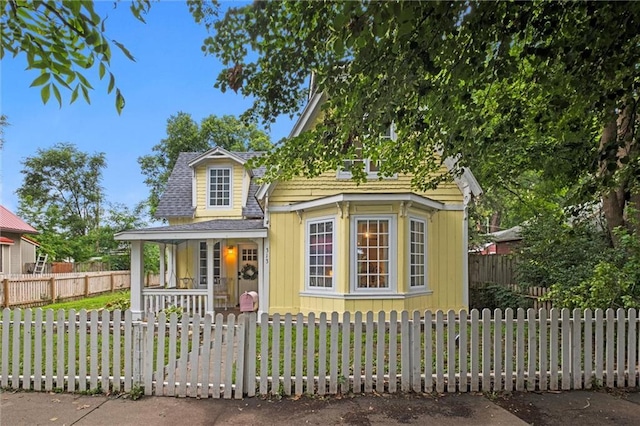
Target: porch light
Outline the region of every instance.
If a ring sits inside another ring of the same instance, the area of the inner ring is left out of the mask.
[[[234,250],[234,246],[232,245],[228,245],[230,246],[227,246],[228,253],[229,255],[233,254]]]

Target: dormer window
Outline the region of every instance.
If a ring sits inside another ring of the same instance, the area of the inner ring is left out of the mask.
[[[208,208],[223,208],[232,206],[232,194],[231,190],[232,178],[232,171],[231,167],[211,167],[208,171]]]
[[[363,158],[361,143],[356,142],[355,149],[356,159],[352,160],[346,160],[343,162],[343,166],[338,172],[338,178],[351,178],[352,176],[351,170],[353,169],[354,165],[363,164],[363,172],[370,178],[377,178],[380,167],[380,161],[374,161],[367,158]],[[394,124],[393,123],[387,127],[385,132],[380,136],[384,139],[389,139],[395,141],[397,137]]]

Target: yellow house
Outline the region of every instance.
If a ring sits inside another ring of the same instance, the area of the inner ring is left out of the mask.
[[[468,308],[467,261],[467,204],[482,191],[469,169],[459,177],[428,192],[417,191],[411,187],[411,176],[399,175],[383,179],[378,178],[375,164],[363,159],[369,179],[364,185],[353,182],[347,169],[326,173],[316,178],[300,178],[257,185],[265,170],[245,168],[246,161],[259,153],[230,152],[218,147],[204,153],[182,153],[177,161],[156,214],[168,220],[167,226],[122,232],[115,238],[132,242],[132,309],[136,315],[177,304],[199,313],[212,312],[219,308],[238,305],[241,293],[252,291],[258,294],[260,313],[293,313],[396,310],[459,309]],[[166,256],[161,256],[161,289],[143,288],[142,248],[145,242],[159,244]],[[294,137],[312,126],[320,112],[321,95],[314,95],[291,132]]]

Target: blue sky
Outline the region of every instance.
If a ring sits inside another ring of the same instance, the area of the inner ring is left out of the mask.
[[[80,150],[91,153],[105,152],[108,164],[102,175],[107,201],[133,206],[149,195],[136,158],[151,153],[151,147],[166,136],[166,119],[179,111],[190,113],[196,121],[211,114],[222,115],[226,114],[239,115],[250,105],[250,100],[231,92],[223,94],[212,86],[222,65],[214,56],[204,56],[201,50],[202,40],[209,35],[204,27],[195,23],[184,2],[169,2],[153,3],[144,25],[130,15],[127,2],[123,2],[114,10],[112,1],[97,3],[100,14],[109,13],[106,29],[109,37],[123,43],[137,60],[131,63],[114,45],[111,70],[116,77],[116,83],[126,97],[126,106],[120,116],[116,113],[113,94],[106,94],[106,83],[98,80],[97,73],[88,75],[95,90],[91,92],[91,105],[87,105],[81,97],[72,105],[68,104],[68,94],[63,94],[67,102],[60,108],[53,97],[46,106],[42,104],[39,89],[28,87],[39,74],[35,71],[25,71],[26,64],[24,56],[6,57],[1,62],[1,100],[0,109],[8,118],[10,125],[5,130],[5,146],[1,152],[0,202],[12,211],[16,212],[18,201],[15,192],[22,182],[21,161],[25,158],[34,155],[39,148],[48,148],[59,142],[73,142]],[[293,123],[287,116],[271,126],[270,134],[274,142],[288,135]]]

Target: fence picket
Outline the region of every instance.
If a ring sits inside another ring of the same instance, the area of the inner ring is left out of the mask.
[[[353,393],[359,393],[362,391],[362,370],[361,366],[362,346],[362,313],[358,310],[354,316],[354,339],[353,358],[354,366]]]
[[[516,328],[516,391],[525,391],[524,380],[525,361],[524,354],[524,340],[525,342],[524,330],[525,310],[519,307],[517,311]]]
[[[452,309],[447,312],[447,386],[447,392],[456,392],[456,322],[455,313]],[[416,390],[420,392],[420,389]]]
[[[276,313],[273,315],[272,338],[272,352],[271,356],[272,366],[272,384],[271,393],[276,396],[279,392],[280,386],[280,321],[280,315]],[[322,346],[322,339],[321,337],[320,345]]]
[[[350,390],[350,347],[351,343],[350,336],[351,325],[350,316],[350,312],[346,311],[343,313],[342,328],[342,336],[341,359],[341,374],[342,378],[341,389],[340,388],[342,394],[347,394]],[[300,331],[300,339],[302,339],[302,331]],[[302,392],[302,388],[300,386],[300,393]],[[300,322],[302,322],[302,318],[300,318]],[[300,330],[302,330],[301,326]]]
[[[412,380],[412,390],[415,392],[422,392],[421,373],[421,344],[420,340],[421,336],[421,328],[420,313],[417,311],[413,311],[413,320],[410,332],[410,336],[412,349],[411,364],[410,364]],[[380,339],[380,334],[377,338]]]
[[[402,392],[408,392],[410,389],[410,370],[409,366],[410,362],[410,353],[409,330],[409,319],[407,310],[401,313],[401,388]]]
[[[570,312],[568,308],[563,308],[561,311],[561,390],[569,390],[571,387],[571,327]]]
[[[618,308],[616,315],[617,328],[616,337],[616,384],[618,388],[623,388],[626,386],[625,379],[625,357],[626,347],[625,340],[626,342],[625,330],[626,326],[625,321],[625,312],[623,308]]]
[[[582,348],[581,349],[582,343],[581,341],[583,336],[581,322],[581,311],[577,308],[573,310],[573,317],[571,321],[572,327],[572,334],[571,351],[572,355],[571,368],[571,372],[573,384],[573,389],[583,389],[582,382],[583,384],[581,359],[583,355]]]
[[[428,309],[424,314],[424,370],[425,379],[424,390],[425,393],[429,393],[433,391],[433,343],[432,339],[433,333],[433,313]]]
[[[14,311],[12,332],[13,330],[13,340],[12,347],[13,351],[12,358],[12,364],[11,385],[12,389],[19,389],[20,385],[20,379],[19,381],[20,371],[20,363],[21,359],[20,352],[21,347],[20,343],[21,331],[21,309],[17,308]]]
[[[331,315],[330,340],[330,371],[329,394],[337,394],[338,390],[338,348],[339,320],[338,313],[334,311]]]
[[[584,309],[584,329],[583,327],[584,334],[584,369],[583,373],[584,387],[586,389],[591,389],[593,377],[593,318],[591,309]]]
[[[206,314],[204,318],[203,327],[203,333],[201,355],[200,353],[202,369],[200,379],[201,386],[199,394],[200,398],[208,398],[210,390],[210,376],[211,354],[211,339],[213,331],[211,314]],[[160,319],[163,327],[158,326],[158,345],[164,345],[164,317],[162,315]],[[164,356],[164,348],[162,348],[162,358],[158,354],[158,367],[159,371],[158,376],[162,379],[162,370],[160,370]],[[160,388],[162,391],[162,381],[160,381]]]
[[[637,322],[636,309],[630,308],[628,311],[627,319],[628,329],[628,340],[626,345],[627,349],[628,375],[628,380],[627,387],[636,387],[637,383],[636,379],[637,367],[637,335],[636,326]]]
[[[459,377],[459,383],[458,390],[461,392],[467,392],[468,380],[467,376],[468,372],[467,357],[468,353],[467,342],[467,312],[463,310],[459,312],[459,327],[458,334],[459,338],[458,343],[458,353],[459,361],[458,365]]]
[[[380,393],[384,393],[385,360],[384,356],[385,352],[385,340],[384,336],[386,335],[385,331],[386,327],[385,320],[385,312],[381,310],[378,314],[377,328],[376,369],[376,392]],[[419,376],[419,370],[418,372],[418,378]]]
[[[436,313],[436,392],[443,393],[445,388],[444,385],[444,354],[445,356],[444,347],[444,326],[443,311],[439,309]]]
[[[527,384],[527,390],[534,391],[536,387],[537,353],[538,351],[536,346],[537,334],[537,327],[538,321],[536,318],[536,310],[530,307],[527,311],[527,319],[528,331],[527,335],[528,345],[527,343],[528,359]]]
[[[157,338],[156,363],[155,378],[155,385],[153,395],[160,396],[164,395],[165,361],[165,344],[166,322],[166,312],[160,312],[157,317]],[[114,330],[115,328],[115,321],[114,323]]]
[[[492,351],[491,332],[492,314],[490,310],[486,308],[482,310],[482,369],[482,391],[487,392],[491,390],[491,375]]]
[[[110,378],[110,363],[109,359],[110,349],[110,311],[106,309],[102,311],[102,319],[101,323],[102,327],[102,358],[101,356],[102,365],[101,374],[102,378],[101,383],[103,392],[109,392]]]
[[[201,326],[200,315],[197,313],[192,316],[192,334],[191,351],[189,359],[190,365],[190,373],[191,373],[188,390],[188,395],[191,397],[198,397],[198,375],[200,368],[199,360],[200,362],[200,334],[202,330]]]
[[[39,392],[42,388],[42,381],[43,377],[42,372],[42,339],[43,313],[42,309],[38,308],[35,310],[34,331],[34,366],[33,370],[34,374],[34,390]],[[78,362],[82,362],[81,358]],[[5,376],[3,374],[3,381]]]
[[[237,355],[235,367],[235,399],[242,399],[244,392],[244,384],[245,364],[244,366],[245,358],[245,326],[248,313],[243,313],[238,317],[237,324],[235,328],[235,339],[232,347],[237,347]],[[233,351],[231,351],[232,357],[233,355]]]
[[[398,325],[397,315],[397,311],[393,310],[390,312],[389,323],[389,374],[388,391],[391,393],[396,393],[397,389],[397,323]]]
[[[79,311],[78,332],[78,370],[79,378],[78,389],[81,393],[87,390],[87,311],[83,309]],[[125,350],[125,354],[130,353],[130,349],[128,353],[126,347]]]
[[[547,332],[548,328],[547,319],[547,313],[546,309],[539,309],[538,313],[539,329],[538,349],[539,351],[539,377],[538,386],[541,391],[546,391],[548,387],[548,378],[547,374],[548,360],[547,351],[548,345]]]
[[[26,309],[24,313],[23,330],[24,330],[23,343],[23,353],[22,355],[23,371],[22,389],[31,390],[31,366],[32,358],[31,354],[32,336],[32,313],[31,309]]]
[[[315,356],[316,352],[315,343],[315,339],[316,329],[315,324],[316,320],[313,312],[308,315],[307,347],[307,383],[306,388],[308,393],[315,393],[316,386],[315,379]],[[360,374],[359,365],[355,363],[358,362],[358,358],[354,358],[354,384],[357,376],[359,382]],[[358,313],[356,313],[356,323],[358,318]],[[355,343],[357,346],[358,342],[356,339]],[[266,314],[263,318],[268,317]],[[261,387],[262,385],[262,377],[261,379]],[[357,322],[356,324],[356,330],[357,328]]]
[[[53,310],[49,309],[46,312],[45,337],[45,391],[51,391],[53,388],[53,319],[54,315]]]
[[[318,394],[323,397],[326,393],[326,349],[327,351],[326,342],[326,331],[327,327],[326,320],[326,312],[321,312],[319,319],[319,328],[318,332],[319,336],[318,349],[319,352],[318,357]]]
[[[125,392],[131,392],[133,382],[132,367],[133,356],[132,343],[132,313],[130,310],[125,310],[124,337],[124,388]]]
[[[503,372],[502,363],[502,347],[503,331],[502,313],[501,309],[498,308],[494,310],[493,329],[493,391],[498,391],[502,390],[502,370]]]
[[[56,335],[56,374],[55,385],[57,389],[63,390],[65,383],[64,379],[65,367],[65,310],[57,310]]]
[[[603,330],[604,324],[603,315],[604,313],[602,309],[596,309],[595,313],[596,319],[594,326],[595,326],[595,375],[596,385],[601,387],[604,383],[604,376],[603,372],[604,366],[604,339]]]
[[[265,396],[268,392],[268,368],[270,356],[269,355],[269,316],[266,312],[261,315],[260,326],[261,337],[260,360],[260,394]],[[313,349],[308,350],[308,360],[307,367],[313,371]],[[313,313],[309,317],[309,329],[308,336],[313,336],[314,321],[312,321]],[[314,340],[312,337],[308,337],[308,344],[312,346]],[[311,378],[309,379],[313,384],[313,373],[311,373]]]
[[[304,393],[303,380],[303,359],[304,355],[303,351],[304,337],[304,317],[302,313],[298,313],[296,317],[296,337],[295,356],[296,360],[295,369],[295,395],[301,395]],[[251,388],[255,389],[255,384],[248,389],[251,394]],[[347,324],[346,328],[348,331],[349,321],[345,320]],[[344,314],[348,320],[348,312]],[[349,378],[348,369],[347,371],[346,377]],[[251,381],[255,381],[255,376]],[[247,370],[250,374],[251,369]],[[343,389],[343,393],[347,391]],[[348,380],[347,382],[347,389],[348,387]],[[254,340],[250,340],[250,343]],[[344,365],[343,370],[344,372]]]
[[[478,329],[479,321],[479,314],[478,310],[474,309],[471,312],[471,332],[470,339],[471,351],[470,349],[471,357],[471,364],[470,368],[471,372],[471,392],[479,392],[479,386],[479,337]]]
[[[505,380],[504,387],[505,391],[510,392],[513,390],[513,360],[514,362],[513,353],[513,329],[514,325],[513,320],[513,309],[507,308],[505,311],[505,341],[504,362]]]
[[[220,398],[222,382],[221,372],[221,368],[223,337],[223,325],[224,327],[223,315],[219,313],[216,315],[215,322],[213,350],[213,363],[212,386],[212,394],[213,398]],[[263,339],[268,344],[268,333],[265,333]],[[264,357],[265,362],[268,362],[269,356]],[[265,381],[267,376],[266,374],[265,374]]]
[[[365,345],[365,392],[370,394],[373,390],[373,342],[374,340],[373,336],[374,332],[373,321],[373,312],[369,311],[366,316]]]
[[[68,315],[68,361],[67,388],[69,392],[75,392],[76,388],[75,378],[76,380],[76,314],[74,309],[70,309]],[[116,353],[115,347],[113,347],[114,353]]]
[[[97,390],[98,380],[98,318],[99,312],[93,309],[90,314],[90,327],[89,331],[90,351],[90,382],[89,390]]]
[[[224,399],[231,399],[232,395],[232,384],[233,362],[233,350],[235,339],[234,335],[235,323],[235,314],[230,314],[227,318],[226,343],[226,353],[224,375]]]
[[[292,357],[292,339],[291,341],[292,333],[292,314],[286,313],[284,320],[283,338],[284,342],[283,351],[283,359],[284,363],[283,367],[283,391],[285,395],[290,396],[291,394],[291,379]]]
[[[609,388],[613,388],[615,383],[614,373],[615,353],[615,318],[613,309],[607,309],[606,312],[606,386]]]
[[[252,397],[256,395],[256,370],[257,366],[256,359],[257,352],[256,348],[257,344],[257,331],[256,327],[257,313],[250,313],[248,317],[248,329],[244,330],[248,340],[246,348],[248,352],[245,357],[247,361],[245,365],[245,374],[244,372],[246,386],[247,396]],[[301,367],[300,381],[302,384],[302,350],[300,351]],[[298,314],[298,318],[301,324],[303,318],[302,313]],[[300,339],[302,339],[302,335],[300,335]]]

